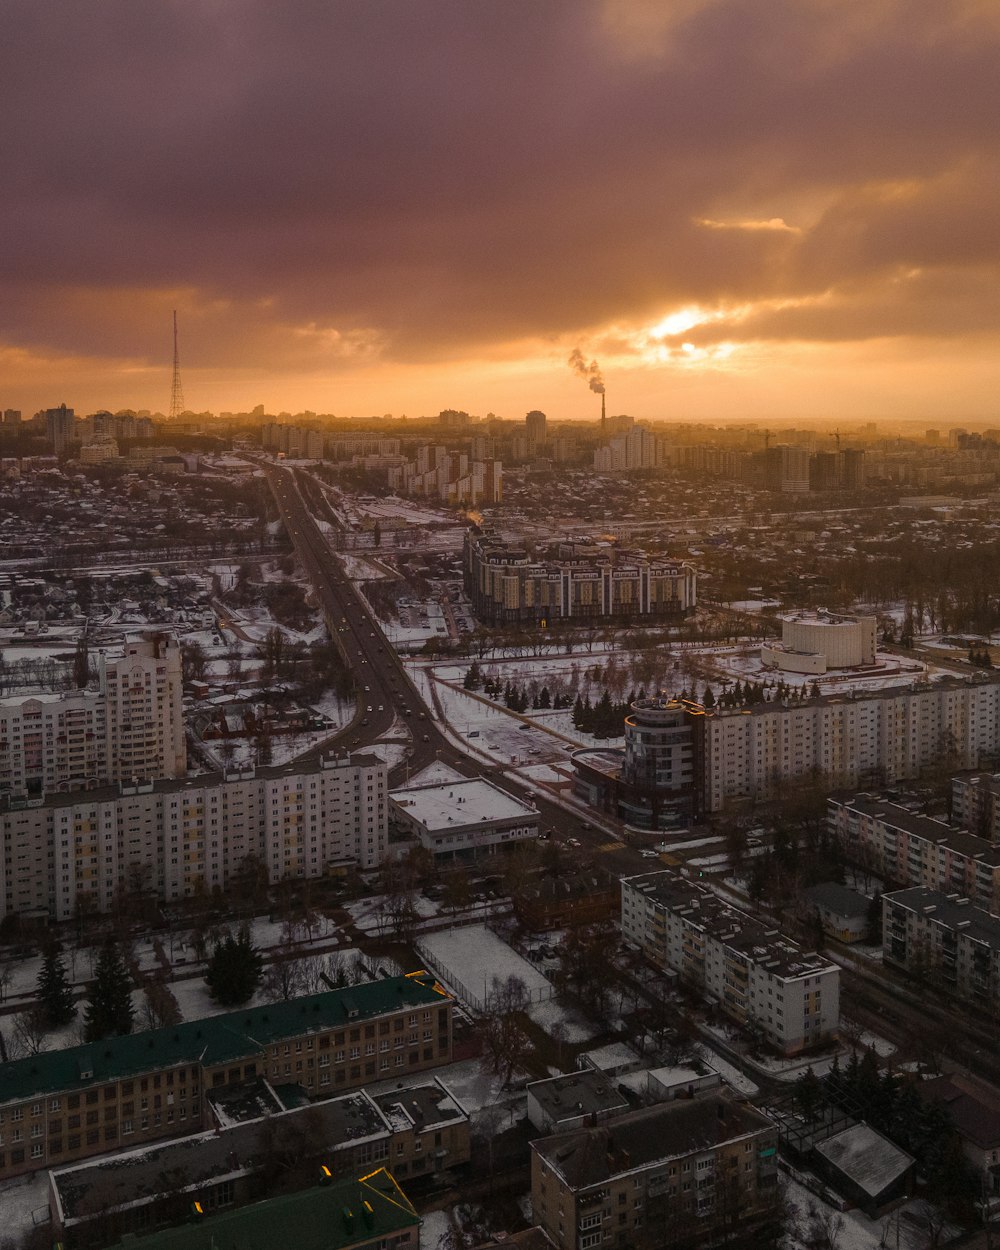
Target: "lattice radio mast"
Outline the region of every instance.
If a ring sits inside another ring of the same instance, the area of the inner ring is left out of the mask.
[[[173,310],[173,364],[172,383],[169,416],[172,421],[178,419],[185,410],[185,405],[180,373],[178,344],[177,313]]]

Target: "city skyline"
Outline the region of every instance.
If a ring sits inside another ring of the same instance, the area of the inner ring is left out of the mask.
[[[249,2],[208,7],[11,4],[1,60],[8,173],[0,229],[7,246],[0,329],[5,405],[33,411],[65,399],[81,412],[128,407],[167,411],[171,378],[171,310],[178,310],[184,391],[191,409],[431,414],[446,406],[516,418],[537,407],[553,419],[598,419],[600,402],[569,358],[598,363],[608,388],[608,410],[646,419],[991,422],[997,389],[996,76],[1000,15],[976,1],[839,5],[692,0],[672,5],[623,0],[490,7],[302,4],[289,11]]]

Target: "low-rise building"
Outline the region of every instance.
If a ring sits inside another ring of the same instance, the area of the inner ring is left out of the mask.
[[[386,1095],[361,1091],[304,1106],[299,1106],[233,1123],[224,1122],[213,1130],[49,1172],[49,1208],[53,1231],[66,1250],[109,1244],[129,1232],[146,1232],[184,1218],[195,1201],[207,1212],[250,1203],[266,1192],[278,1162],[284,1166],[286,1185],[313,1180],[322,1163],[335,1180],[365,1174],[377,1166],[391,1166],[396,1176],[426,1176],[469,1161],[469,1117],[440,1082],[432,1080],[394,1089]]]
[[[597,923],[617,916],[620,910],[620,892],[618,880],[599,868],[561,871],[559,876],[544,876],[525,885],[514,894],[513,903],[517,916],[526,929],[536,933],[576,925]]]
[[[915,1171],[914,1158],[868,1124],[863,1122],[844,1129],[813,1146],[813,1160],[824,1179],[853,1206],[859,1207],[871,1219],[876,1219],[908,1196]]]
[[[839,1025],[839,969],[825,958],[804,950],[777,930],[723,902],[706,887],[666,870],[622,879],[622,937],[638,945],[654,964],[674,971],[737,1022],[759,1029],[766,1041],[784,1054],[793,1054],[824,1044],[836,1037]]]
[[[237,1209],[209,1214],[197,1211],[183,1225],[147,1235],[141,1242],[143,1250],[217,1250],[221,1247],[265,1246],[270,1247],[286,1246],[309,1250],[413,1250],[419,1250],[421,1218],[387,1169],[381,1168],[353,1180],[329,1184],[296,1193],[280,1196]],[[135,1238],[129,1235],[112,1250],[135,1250]]]
[[[992,1198],[1000,1195],[1000,1091],[994,1086],[967,1073],[957,1071],[917,1083],[915,1089],[922,1101],[945,1109],[960,1140],[963,1152],[982,1180],[983,1195]]]
[[[539,811],[486,779],[474,778],[411,787],[390,792],[389,796],[392,821],[403,832],[416,836],[422,846],[439,858],[474,858],[495,853],[503,847],[539,836]]]
[[[868,936],[870,903],[868,899],[847,887],[834,882],[825,882],[805,889],[802,895],[804,906],[818,916],[825,934],[845,943],[861,942]]]
[[[605,1073],[592,1068],[582,1070],[530,1083],[527,1087],[527,1112],[530,1123],[542,1133],[562,1132],[623,1114],[630,1109],[630,1104]]]
[[[712,1093],[636,1111],[607,1122],[532,1141],[532,1216],[562,1250],[590,1250],[597,1247],[633,1248],[660,1226],[672,1229],[673,1245],[708,1245],[718,1238],[747,1234],[775,1219],[779,1203],[777,1183],[777,1130],[769,1120],[749,1106]]]
[[[980,772],[963,774],[952,778],[951,819],[958,825],[994,844],[1000,843],[1000,774]]]
[[[210,1092],[265,1077],[272,1084],[300,1084],[310,1097],[321,1097],[445,1064],[452,1060],[451,998],[432,977],[421,972],[267,1005],[29,1057],[0,1065],[0,1179],[54,1166],[135,1145],[202,1131],[215,1124]]]

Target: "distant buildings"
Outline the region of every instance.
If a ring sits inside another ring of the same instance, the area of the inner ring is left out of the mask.
[[[0,794],[29,795],[84,788],[134,778],[167,778],[183,776],[186,770],[186,747],[183,724],[180,649],[175,637],[152,633],[143,639],[126,643],[123,657],[114,660],[99,654],[98,688],[55,693],[17,694],[0,697]]]
[[[230,887],[249,857],[266,867],[269,880],[317,877],[352,866],[370,870],[381,864],[387,845],[387,766],[376,756],[358,755],[228,774],[203,774],[184,780],[148,781],[0,803],[0,915],[44,913],[61,922],[85,911],[107,911],[120,891],[148,894],[166,902]]]
[[[61,457],[65,454],[69,444],[78,440],[76,433],[76,420],[74,410],[63,404],[56,408],[45,410],[43,417],[47,437],[52,444],[55,456]]]
[[[543,449],[546,443],[546,414],[538,410],[533,410],[526,413],[525,424],[525,429],[529,455],[536,455]]]
[[[622,879],[622,937],[636,944],[656,966],[674,971],[739,1024],[755,1027],[769,1043],[786,1056],[822,1046],[835,1038],[839,1027],[839,968],[817,954],[803,951],[797,944],[755,918],[722,902],[710,889],[666,870]]]
[[[680,618],[696,605],[697,574],[693,565],[593,542],[561,543],[545,554],[533,555],[524,547],[508,542],[495,533],[472,527],[466,533],[464,547],[464,580],[476,614],[484,622],[503,624],[528,623],[540,624],[569,619],[577,621],[607,619]]]
[[[442,503],[455,506],[499,503],[502,499],[502,464],[498,459],[472,460],[467,453],[451,451],[442,446],[428,445],[418,448],[416,459],[388,469],[388,482],[390,489],[410,495],[435,498]]]

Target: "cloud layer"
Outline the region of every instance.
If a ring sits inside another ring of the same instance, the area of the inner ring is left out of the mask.
[[[337,3],[330,0],[205,0],[136,5],[133,0],[7,0],[0,52],[0,150],[6,154],[0,216],[0,345],[22,386],[57,361],[137,382],[167,336],[170,308],[181,309],[186,363],[223,391],[225,378],[288,386],[404,370],[457,370],[472,362],[544,359],[566,372],[567,348],[619,344],[622,367],[669,368],[683,341],[699,349],[722,343],[766,351],[777,368],[779,344],[864,344],[899,338],[944,352],[956,338],[995,354],[998,325],[1000,22],[991,3],[914,0],[548,0]],[[650,351],[646,329],[681,307],[704,309],[706,319]]]

